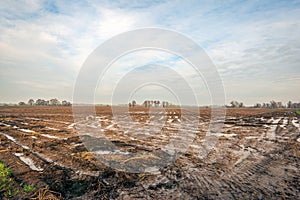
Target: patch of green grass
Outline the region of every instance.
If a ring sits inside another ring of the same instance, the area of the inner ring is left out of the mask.
[[[5,164],[0,161],[0,176],[1,178],[5,177],[9,177],[11,174],[11,170],[5,166]]]
[[[297,110],[296,112],[299,116],[300,114],[300,110]]]
[[[9,168],[5,166],[5,164],[0,161],[0,193],[1,197],[3,194],[5,197],[9,197],[12,196],[14,188],[13,183],[13,179],[11,177],[12,174],[10,169]]]
[[[26,185],[23,187],[23,191],[26,193],[29,193],[37,189],[33,186],[31,185]]]
[[[13,180],[11,171],[5,164],[0,161],[0,199],[2,199],[4,197],[10,199],[10,198],[14,198],[25,193],[26,194],[32,192],[37,189],[34,186],[30,185],[23,185],[23,183],[19,184],[18,184]]]

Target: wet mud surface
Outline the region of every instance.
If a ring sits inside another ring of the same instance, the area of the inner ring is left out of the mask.
[[[84,119],[76,124],[73,120],[72,107],[0,107],[0,158],[13,172],[15,180],[33,185],[40,190],[48,188],[47,196],[58,199],[300,199],[299,189],[300,141],[299,118],[292,109],[227,109],[226,120],[222,122],[222,131],[212,134],[218,138],[212,147],[204,147],[210,120],[210,109],[200,109],[200,115],[194,110],[189,108],[188,115],[182,116],[180,109],[169,108],[158,112],[156,116],[149,115],[148,110],[141,107],[131,108],[127,116],[128,108],[120,108],[113,116],[110,107],[97,107],[97,117],[91,121]],[[175,137],[178,142],[191,139],[191,143],[185,152],[178,153],[175,158],[168,156],[169,144]],[[100,136],[91,132],[96,129],[101,131]],[[141,169],[145,173],[130,173]],[[36,198],[40,194],[36,193],[31,196]],[[179,126],[182,133],[178,134]],[[184,127],[180,126],[184,122]]]

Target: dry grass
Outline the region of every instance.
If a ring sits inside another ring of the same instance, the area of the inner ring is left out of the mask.
[[[48,186],[44,187],[46,188],[41,188],[35,192],[32,198],[30,199],[33,200],[57,200],[62,199],[61,194],[57,192],[49,190]]]

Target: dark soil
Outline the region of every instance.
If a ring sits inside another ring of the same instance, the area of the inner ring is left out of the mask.
[[[211,109],[200,109],[199,124],[196,136],[188,150],[177,155],[176,160],[152,173],[130,173],[114,169],[106,165],[85,147],[84,143],[86,139],[94,144],[94,151],[105,151],[102,144],[103,140],[88,135],[80,137],[74,124],[71,107],[0,107],[0,159],[13,171],[13,178],[16,183],[24,183],[34,185],[35,191],[26,195],[20,195],[12,198],[19,199],[39,198],[48,199],[300,199],[299,185],[300,141],[299,118],[293,109],[226,109],[227,116],[222,130],[214,147],[208,151],[204,158],[199,156],[208,126],[211,113]],[[125,134],[127,129],[114,124],[111,107],[96,107],[97,119],[106,136],[115,146],[110,148],[111,152],[117,148],[124,152],[137,153],[136,157],[130,159],[126,153],[119,156],[111,155],[102,155],[107,161],[125,164],[119,168],[126,169],[128,163],[134,166],[150,164],[162,154],[161,150],[172,138],[180,121],[190,117],[181,115],[180,109],[167,108],[162,115],[166,115],[161,134],[146,134],[141,127],[151,119],[147,109],[142,107],[130,108],[130,116],[137,126],[135,134]],[[119,107],[116,114],[121,116],[129,108]],[[196,109],[189,108],[190,115],[196,115]],[[187,134],[191,129],[183,127]],[[27,164],[30,160],[33,165]]]

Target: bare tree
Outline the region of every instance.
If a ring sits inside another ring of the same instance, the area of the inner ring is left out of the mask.
[[[71,106],[71,103],[65,100],[62,101],[62,106]]]
[[[37,99],[36,101],[36,105],[41,106],[46,105],[46,101],[43,99]]]
[[[50,101],[50,105],[55,106],[61,105],[60,104],[59,99],[58,101],[55,97],[54,99],[50,99],[49,103]]]
[[[256,103],[254,106],[254,108],[261,108],[263,106],[259,103]]]
[[[153,102],[156,108],[157,107],[160,105],[160,101],[158,100],[156,100]]]
[[[134,99],[132,102],[132,107],[135,107],[136,105],[136,101]]]
[[[292,108],[293,103],[291,102],[293,101],[288,101],[287,106],[287,108]]]
[[[18,105],[21,106],[25,106],[27,104],[24,102],[19,102]]]
[[[236,108],[239,107],[239,103],[236,101],[231,101],[230,103],[232,108]]]
[[[292,108],[300,108],[300,103],[293,103],[292,106]]]
[[[165,101],[163,101],[162,104],[163,107],[168,107],[169,106],[169,102]]]
[[[277,108],[278,107],[276,102],[273,100],[269,102],[271,103],[270,104],[271,108]]]
[[[147,107],[153,107],[151,106],[159,107],[161,105],[164,107],[168,107],[169,105],[170,104],[166,101],[162,101],[162,102],[159,100],[145,100],[143,103],[144,106]]]
[[[281,103],[283,102],[277,102],[273,100],[271,101],[270,102],[270,108],[284,108],[283,104]]]
[[[33,99],[29,99],[28,101],[28,105],[33,106],[35,102]]]
[[[277,102],[278,109],[279,108],[284,108],[285,107],[282,102]]]
[[[150,107],[151,105],[151,101],[147,100],[145,100],[143,104],[145,107]],[[153,102],[153,101],[152,100],[152,102]]]
[[[153,106],[154,101],[152,99],[150,102],[150,107]]]

